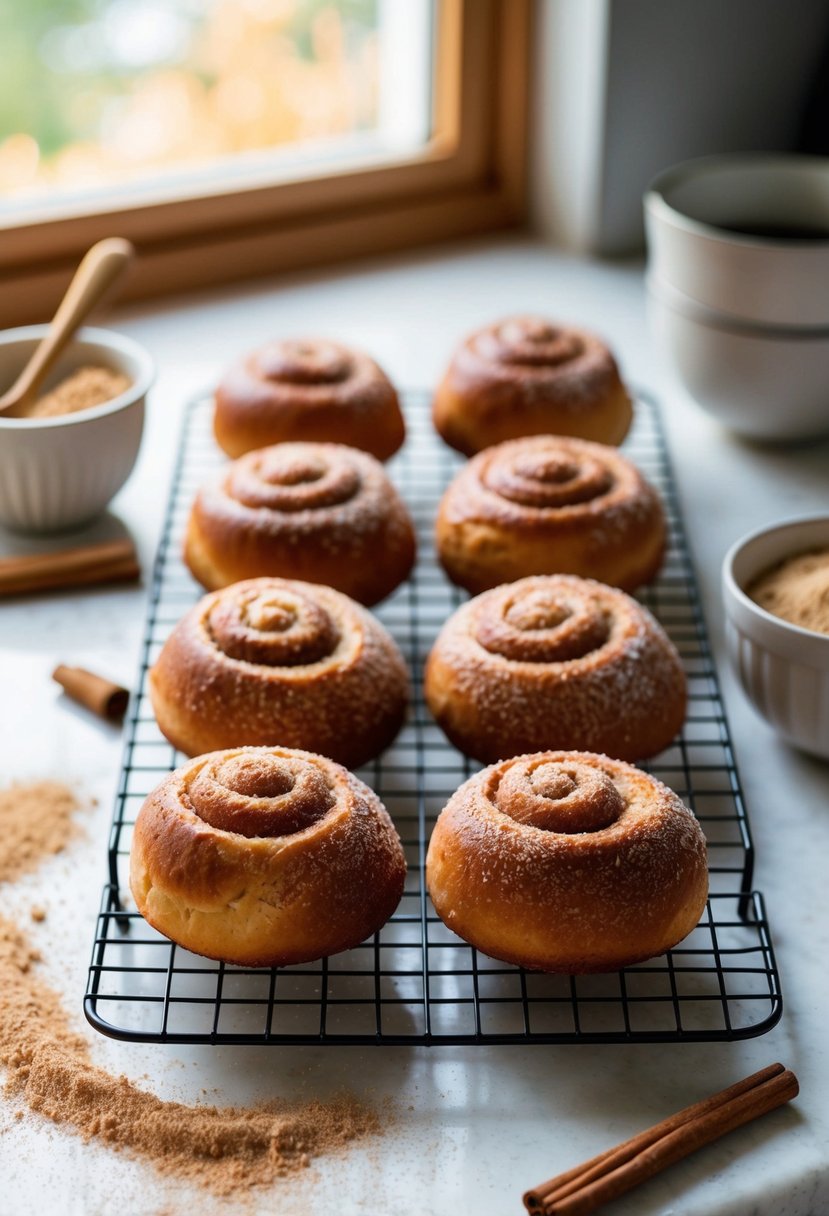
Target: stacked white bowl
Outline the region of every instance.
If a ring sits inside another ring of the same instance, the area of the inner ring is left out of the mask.
[[[674,167],[657,177],[644,198],[649,255],[648,276],[649,304],[655,327],[682,383],[701,407],[738,433],[757,438],[797,440],[829,433],[829,158],[783,155],[746,155],[703,158]]]

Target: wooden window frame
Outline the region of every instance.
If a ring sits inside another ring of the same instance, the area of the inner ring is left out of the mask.
[[[142,299],[260,275],[315,266],[520,224],[525,218],[527,125],[531,0],[438,0],[433,135],[420,154],[373,167],[354,167],[293,181],[225,187],[219,192],[138,202],[121,197],[117,205],[91,213],[0,226],[0,325],[23,324],[49,315],[85,249],[103,236],[118,234],[133,240],[139,255],[121,299]]]

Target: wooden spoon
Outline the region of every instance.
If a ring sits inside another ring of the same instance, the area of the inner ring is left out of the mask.
[[[133,258],[134,250],[130,242],[121,238],[107,238],[92,246],[82,260],[56,312],[46,335],[35,349],[26,365],[10,389],[0,397],[0,414],[19,417],[24,416],[26,409],[37,396],[41,384],[76,331],[105,294],[127,268]]]

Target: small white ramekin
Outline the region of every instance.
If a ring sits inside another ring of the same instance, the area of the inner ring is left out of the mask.
[[[84,328],[78,332],[44,385],[44,392],[81,366],[102,366],[122,372],[132,381],[129,388],[113,400],[84,411],[52,418],[10,418],[0,414],[0,522],[13,530],[38,533],[59,531],[81,526],[101,514],[131,473],[139,450],[143,426],[146,394],[154,378],[154,363],[143,347],[122,335],[104,329]],[[45,335],[49,326],[40,325],[0,331],[0,393],[11,385],[38,343]]]
[[[757,711],[792,745],[823,759],[829,759],[829,636],[796,626],[765,611],[746,594],[746,588],[759,575],[785,558],[811,550],[829,547],[829,515],[795,519],[754,532],[736,543],[724,558],[722,586],[725,609],[726,639],[729,656],[745,692]]]

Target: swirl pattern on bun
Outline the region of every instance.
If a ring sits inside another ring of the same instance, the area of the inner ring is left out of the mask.
[[[431,838],[426,862],[427,883],[436,911],[450,929],[489,956],[532,969],[574,974],[614,970],[658,955],[677,944],[696,926],[706,904],[708,885],[705,838],[693,814],[669,788],[629,764],[586,752],[553,751],[516,757],[484,770],[462,785],[440,814]]]
[[[622,591],[573,576],[535,576],[491,590],[462,605],[444,625],[427,660],[424,691],[429,709],[451,741],[462,751],[486,764],[521,753],[553,749],[601,752],[626,761],[653,756],[671,743],[684,721],[687,685],[679,655],[660,625],[645,608]]]
[[[321,753],[349,767],[360,767],[390,744],[403,724],[408,700],[408,673],[400,651],[384,627],[364,608],[332,588],[285,580],[263,578],[241,582],[204,597],[175,627],[150,672],[149,689],[159,728],[177,749],[188,755],[246,745],[282,745]]]
[[[139,910],[152,927],[192,952],[244,966],[278,966],[313,960],[355,946],[380,928],[395,910],[403,891],[406,866],[401,843],[388,814],[374,793],[345,769],[324,757],[284,748],[246,748],[201,755],[167,777],[145,800],[136,820],[131,851],[130,886]]]
[[[233,458],[252,450],[281,442],[310,440],[340,443],[364,450],[384,461],[400,448],[405,438],[405,427],[396,390],[378,364],[362,352],[332,341],[310,338],[272,341],[244,357],[227,371],[216,390],[214,428],[219,445]]]
[[[415,532],[407,510],[381,465],[365,452],[335,444],[287,443],[251,452],[232,463],[219,480],[199,491],[188,521],[184,557],[193,575],[210,591],[247,578],[276,576],[329,585],[365,604],[373,604],[389,595],[409,574],[415,559]]]
[[[474,332],[457,348],[433,401],[433,424],[446,442],[467,456],[507,440],[537,434],[567,435],[610,444],[619,444],[629,429],[632,416],[632,403],[621,381],[616,363],[606,345],[587,331],[565,327],[536,316],[512,316]]]
[[[661,564],[666,541],[666,527],[660,499],[635,466],[612,447],[576,439],[541,436],[507,442],[480,453],[460,469],[441,499],[435,528],[439,558],[451,580],[474,594],[534,574],[568,573],[594,579],[630,591],[654,578]]]

